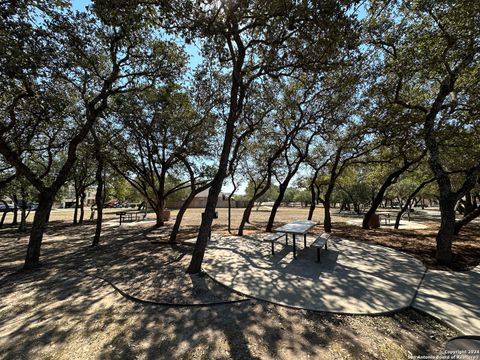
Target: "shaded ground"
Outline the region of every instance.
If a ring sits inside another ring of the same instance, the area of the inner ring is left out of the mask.
[[[150,300],[163,302],[198,303],[236,300],[241,298],[205,277],[190,277],[184,272],[192,247],[162,245],[169,231],[150,229],[148,223],[122,227],[110,226],[106,228],[100,248],[92,250],[89,246],[94,230],[92,225],[75,226],[54,222],[48,230],[42,250],[43,267],[39,270],[26,273],[15,271],[21,268],[28,236],[17,234],[11,227],[0,231],[0,359],[40,359],[113,359],[145,358],[152,359],[251,359],[333,358],[358,359],[405,359],[409,354],[433,354],[442,351],[446,340],[457,334],[430,317],[410,310],[387,316],[349,316],[290,309],[253,300],[226,305],[180,308],[143,304],[126,299],[98,276],[114,281],[123,289]],[[400,230],[399,235],[389,236],[392,232],[371,231],[363,239],[395,247],[399,241],[402,251],[415,251],[417,240],[408,240],[412,234]],[[201,208],[188,212],[181,238],[185,239],[193,237],[201,215]],[[427,265],[434,247],[434,231],[420,235],[420,256]],[[306,209],[280,209],[278,224],[305,217]],[[254,212],[249,232],[258,231],[266,222],[269,212]],[[226,233],[226,210],[221,208],[219,219],[215,221],[214,231]],[[349,232],[347,237],[361,236],[355,229],[340,225],[335,230]],[[241,210],[235,208],[233,226],[238,224]],[[475,252],[478,247],[472,232],[471,245]],[[57,220],[66,220],[70,214],[65,211]],[[456,251],[462,252],[465,247],[456,246]]]
[[[409,253],[421,260],[429,268],[441,270],[448,270],[443,266],[439,266],[435,260],[435,238],[438,228],[440,215],[437,210],[427,209],[422,211],[417,209],[412,215],[412,221],[420,222],[428,226],[428,229],[407,230],[403,229],[395,230],[391,226],[370,230],[364,230],[357,226],[345,223],[350,219],[355,219],[359,216],[338,214],[338,209],[332,208],[332,216],[334,225],[333,232],[340,236],[357,240],[366,241],[394,248]],[[480,220],[466,226],[453,244],[454,257],[453,270],[468,270],[480,264]],[[196,235],[196,228],[201,221],[201,214],[204,209],[189,209],[186,214],[182,226],[183,230],[179,237],[180,241]],[[269,207],[261,207],[259,211],[253,211],[251,221],[246,227],[245,234],[250,234],[263,231],[266,226],[270,212]],[[276,218],[276,226],[298,219],[306,219],[308,214],[308,208],[282,207],[279,211]],[[213,231],[220,234],[227,234],[227,209],[217,209],[220,217],[213,221]],[[71,222],[73,217],[73,209],[62,209],[53,211],[51,217],[52,221]],[[243,209],[232,209],[232,219],[231,223],[232,233],[235,234],[243,213]],[[114,213],[123,209],[106,209],[105,221],[116,222],[118,218]],[[316,208],[313,220],[323,222],[323,208]],[[390,213],[393,224],[395,212],[399,209],[382,209],[381,213]],[[317,226],[313,231],[322,233],[322,226]],[[9,223],[12,214],[8,214],[5,223]],[[173,209],[172,213],[173,221],[177,211]],[[154,219],[153,214],[148,214],[149,219]],[[86,210],[86,220],[89,216],[89,210]],[[406,224],[408,220],[402,220],[402,224]],[[34,219],[32,213],[28,220]],[[174,223],[170,221],[170,226]]]
[[[364,230],[357,226],[350,225],[343,223],[336,223],[332,233],[340,236],[361,241],[365,241],[390,247],[410,254],[421,260],[429,269],[444,270],[448,270],[448,267],[437,264],[435,257],[435,239],[437,232],[437,225],[431,223],[429,229],[423,230],[397,230],[389,228],[382,228],[370,230]],[[480,262],[480,225],[476,224],[472,224],[465,228],[453,244],[454,260],[451,268],[454,270],[466,271],[476,267]]]

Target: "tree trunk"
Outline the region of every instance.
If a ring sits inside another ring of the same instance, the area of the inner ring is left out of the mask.
[[[239,236],[243,236],[243,233],[246,223],[248,223],[252,210],[254,206],[255,200],[252,198],[247,204],[247,205],[243,213],[242,219],[238,229],[238,231],[237,235]]]
[[[331,205],[330,203],[332,194],[334,189],[335,183],[337,176],[335,176],[335,171],[332,171],[332,172],[327,190],[325,194],[324,201],[323,200],[324,212],[324,228],[325,232],[330,233],[332,228],[330,209]]]
[[[206,204],[205,210],[203,214],[201,223],[195,246],[189,266],[186,273],[193,274],[200,272],[211,229],[211,225],[213,220],[217,202],[226,173],[227,162],[225,162],[224,166],[220,165],[216,177],[212,182]]]
[[[315,208],[316,208],[316,196],[315,187],[313,183],[313,181],[310,185],[311,200],[309,210],[308,216],[308,220],[312,220]]]
[[[385,192],[390,185],[391,185],[391,181],[386,181],[381,187],[379,191],[373,200],[369,209],[364,216],[364,218],[362,224],[362,228],[365,229],[370,229],[370,227],[369,223],[371,218],[375,213],[381,202]]]
[[[166,173],[165,166],[162,166],[162,170],[159,179],[159,186],[157,196],[157,207],[155,208],[156,218],[156,227],[163,227],[165,224],[163,218],[163,212],[165,208],[165,183]]]
[[[21,210],[21,217],[20,224],[18,230],[21,232],[25,232],[27,231],[26,222],[27,215],[26,212],[26,203],[25,201],[22,205]]]
[[[101,228],[102,226],[104,198],[103,193],[104,183],[103,178],[104,160],[97,148],[97,160],[98,162],[96,172],[96,177],[97,187],[95,199],[96,199],[97,217],[95,234],[92,242],[92,246],[96,246],[100,243]]]
[[[234,176],[233,175],[235,173],[232,173],[232,178],[233,189],[231,193],[229,194],[228,199],[228,231],[231,235],[231,200],[237,188],[237,186],[234,180]]]
[[[5,207],[5,208],[2,214],[0,221],[0,230],[3,226],[4,222],[7,212],[7,206],[8,206],[6,202],[2,200],[0,200],[0,201],[4,203]]]
[[[436,180],[433,178],[423,182],[416,188],[412,194],[410,194],[406,201],[406,202],[401,209],[397,214],[394,228],[398,230],[399,226],[401,218],[410,205],[411,202],[414,197],[428,184]]]
[[[18,199],[15,193],[14,195],[13,193],[12,197],[14,205],[13,214],[13,219],[11,225],[17,225],[18,223]]]
[[[75,198],[74,211],[73,224],[77,224],[78,222],[78,216],[79,198],[79,194],[76,188],[75,193]]]
[[[242,112],[245,95],[247,88],[242,85],[243,81],[243,66],[245,58],[245,49],[242,44],[238,47],[236,55],[231,53],[232,57],[235,56],[234,67],[232,73],[230,92],[229,96],[230,100],[228,117],[226,123],[222,149],[216,174],[212,182],[209,192],[205,209],[194,250],[192,256],[187,272],[193,274],[200,272],[211,229],[211,226],[215,212],[216,206],[223,182],[227,174],[227,169],[233,141],[234,137],[236,123]]]
[[[285,182],[280,186],[279,190],[279,194],[273,205],[268,222],[266,228],[266,232],[271,232],[273,228],[274,222],[278,208],[279,208],[283,200],[285,193],[287,189],[287,186],[283,185]],[[289,177],[286,182],[288,184],[290,180]]]
[[[86,195],[85,191],[82,191],[80,198],[80,214],[78,223],[81,224],[83,224],[84,218],[84,210]]]
[[[324,209],[324,231],[328,233],[330,233],[332,228],[331,219],[330,208],[330,204],[329,200],[325,199],[325,202],[323,203]]]
[[[253,207],[255,206],[255,202],[268,191],[271,185],[270,177],[269,179],[268,177],[267,182],[263,188],[259,191],[258,192],[256,188],[253,196],[249,201],[243,213],[242,219],[238,230],[238,236],[243,236],[243,233],[246,223],[249,223],[249,221]],[[261,184],[263,183],[262,181]]]
[[[55,193],[49,189],[46,189],[40,194],[38,207],[36,210],[32,226],[24,265],[24,269],[29,269],[38,267],[41,265],[39,261],[40,255],[40,251],[44,233],[54,199]]]
[[[212,181],[208,196],[207,201],[192,257],[186,273],[192,274],[199,273],[200,271],[211,230],[211,227],[214,216],[219,194],[220,194],[223,182],[226,176],[227,169],[235,128],[235,123],[239,115],[239,110],[233,101],[230,109],[229,116],[225,130],[223,146],[218,167],[217,173]],[[232,95],[238,91],[233,84],[232,86]]]
[[[183,217],[189,206],[192,201],[197,193],[192,192],[189,196],[184,202],[178,212],[176,218],[172,231],[170,235],[170,242],[176,242],[176,238],[178,234]]]
[[[382,201],[385,193],[388,188],[397,181],[399,176],[405,172],[408,168],[423,157],[423,156],[411,162],[407,161],[404,164],[401,168],[390,174],[382,185],[380,189],[377,194],[373,197],[371,206],[365,215],[362,224],[363,229],[370,229],[369,223],[371,218],[372,217]]]
[[[480,216],[480,207],[476,207],[475,210],[473,210],[465,216],[462,219],[455,222],[454,233],[456,235],[458,235],[463,227],[469,223],[476,218]]]
[[[158,206],[153,210],[155,210],[156,218],[156,222],[155,227],[160,227],[164,226],[163,213],[164,210],[163,201],[159,201],[159,202]],[[162,204],[159,203],[161,202]]]
[[[456,201],[455,197],[452,193],[450,196],[441,196],[440,200],[441,224],[439,231],[436,237],[436,245],[437,243],[436,255],[437,261],[441,264],[446,265],[450,265],[453,257],[452,246],[455,230],[455,209]]]
[[[207,189],[210,185],[211,184],[206,184],[190,192],[189,196],[187,198],[182,205],[177,214],[176,218],[170,237],[170,242],[176,242],[176,238],[178,234],[181,224],[184,215],[187,210],[197,194]]]

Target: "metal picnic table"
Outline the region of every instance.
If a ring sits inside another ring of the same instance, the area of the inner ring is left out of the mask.
[[[276,229],[275,228],[275,232],[284,233],[288,239],[288,234],[293,234],[293,255],[296,259],[296,235],[304,235],[304,245],[306,248],[306,236],[307,232],[313,228],[318,223],[310,220],[297,220],[290,223],[284,225]]]

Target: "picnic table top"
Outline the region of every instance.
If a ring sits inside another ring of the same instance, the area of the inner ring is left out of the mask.
[[[274,230],[277,232],[296,234],[304,234],[306,233],[317,224],[317,222],[309,220],[297,220],[290,223],[284,225]]]
[[[124,211],[119,211],[115,212],[115,215],[119,215],[136,214],[142,214],[147,212],[144,210],[122,210]]]

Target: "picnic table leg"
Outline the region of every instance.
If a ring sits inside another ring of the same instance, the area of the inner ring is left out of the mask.
[[[320,262],[320,249],[321,248],[317,247],[317,262]]]
[[[306,234],[304,234],[304,246],[306,249],[307,244],[306,246]]]
[[[288,245],[288,233],[285,233],[286,245]]]
[[[272,250],[272,257],[274,254],[274,243],[272,240],[271,244]]]
[[[296,237],[294,233],[293,235],[293,255],[295,259],[296,257]]]

